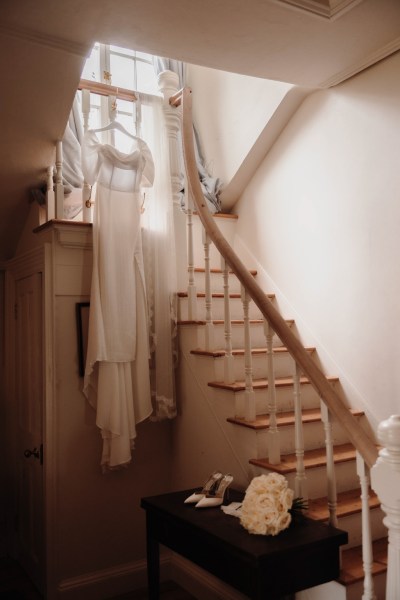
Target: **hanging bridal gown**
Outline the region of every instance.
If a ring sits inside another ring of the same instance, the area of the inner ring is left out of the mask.
[[[136,433],[136,424],[149,417],[152,412],[149,369],[149,346],[147,309],[143,265],[140,219],[140,187],[152,185],[154,177],[154,166],[151,154],[146,144],[136,137],[132,151],[126,154],[107,144],[101,144],[93,130],[85,134],[82,149],[82,164],[85,181],[91,185],[97,183],[93,225],[93,266],[90,307],[88,348],[84,381],[84,392],[96,412],[96,424],[101,430],[103,441],[103,452],[101,462],[103,470],[113,469],[129,463]]]

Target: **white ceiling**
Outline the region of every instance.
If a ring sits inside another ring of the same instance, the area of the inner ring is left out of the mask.
[[[307,87],[324,87],[335,84],[367,67],[400,48],[400,0],[246,0],[135,0],[3,0],[1,4],[0,49],[0,62],[3,92],[1,101],[0,122],[3,142],[0,146],[0,259],[12,255],[27,212],[28,190],[44,180],[45,167],[51,162],[54,142],[63,132],[84,60],[94,41],[108,42],[223,70],[288,82]]]

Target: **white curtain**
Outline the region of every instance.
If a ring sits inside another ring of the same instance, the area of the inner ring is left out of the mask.
[[[155,166],[155,178],[153,188],[146,192],[142,222],[143,246],[147,295],[148,299],[150,326],[151,370],[151,385],[154,404],[154,420],[176,417],[175,385],[176,343],[177,326],[176,321],[176,298],[177,286],[175,240],[172,194],[169,159],[169,145],[161,99],[156,97],[152,98],[147,96],[141,107],[142,118],[141,125],[142,136],[151,150]]]

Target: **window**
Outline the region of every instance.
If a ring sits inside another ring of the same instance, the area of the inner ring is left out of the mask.
[[[82,78],[109,83],[115,86],[150,94],[158,95],[157,78],[153,70],[152,55],[115,46],[96,43],[92,50],[91,54],[87,60],[82,74]]]
[[[152,55],[137,51],[123,48],[117,46],[95,43],[91,53],[87,60],[81,76],[84,79],[96,81],[148,94],[159,95],[156,75],[153,68]],[[99,128],[108,124],[110,111],[107,98],[91,93],[89,124],[89,128]],[[117,98],[118,121],[130,132],[137,133],[137,123],[136,105]],[[123,147],[129,143],[122,137],[115,141],[121,150],[128,150]],[[103,136],[102,142],[108,142],[107,136]],[[116,132],[116,138],[120,136],[119,132]]]

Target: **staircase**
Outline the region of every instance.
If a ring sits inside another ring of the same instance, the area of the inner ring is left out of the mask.
[[[233,472],[237,486],[245,490],[252,477],[273,470],[286,476],[292,489],[296,488],[296,462],[294,396],[294,362],[276,334],[273,339],[274,366],[276,387],[277,423],[280,433],[281,459],[280,464],[271,464],[268,459],[269,416],[267,412],[268,377],[267,372],[267,352],[263,318],[256,305],[250,303],[250,326],[253,386],[255,399],[256,415],[253,420],[246,419],[245,351],[243,345],[243,312],[239,281],[230,273],[230,303],[234,365],[234,381],[224,381],[224,308],[223,287],[218,253],[211,250],[211,281],[214,340],[212,349],[205,349],[204,272],[202,254],[201,222],[194,216],[194,240],[195,282],[197,293],[197,318],[188,320],[188,300],[186,291],[179,292],[179,335],[181,358],[179,377],[182,419],[181,431],[186,425],[193,433],[192,446],[198,449],[198,476],[202,479],[216,467]],[[362,597],[363,581],[360,484],[356,469],[356,451],[337,422],[332,423],[333,452],[336,474],[338,527],[348,531],[349,541],[342,554],[342,568],[339,580],[300,593],[297,597],[306,600],[322,599],[327,600],[351,600]],[[327,464],[325,442],[327,434],[319,397],[307,378],[302,376],[299,380],[299,392],[301,396],[304,443],[304,465],[306,473],[310,517],[319,521],[328,522],[330,517],[327,498]],[[373,545],[373,557],[372,571],[377,599],[384,600],[387,547],[387,530],[382,521],[383,517],[378,498],[371,491],[369,500]],[[215,215],[215,222],[233,246],[236,220],[230,215]],[[368,426],[364,412],[356,409],[349,409],[367,432]],[[333,375],[327,378],[340,393],[340,381]],[[318,363],[318,349],[310,347],[306,351]],[[298,338],[295,321],[286,321]],[[181,478],[185,482],[185,468],[183,460]],[[187,480],[188,485],[198,485],[200,481]],[[274,294],[268,294],[270,300],[277,305]],[[250,271],[256,277],[256,271]]]

